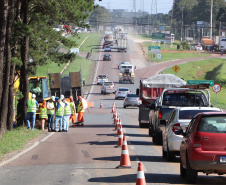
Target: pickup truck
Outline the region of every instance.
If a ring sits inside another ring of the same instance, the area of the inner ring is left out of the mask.
[[[186,87],[174,88],[165,88],[162,92],[159,98],[156,99],[154,103],[150,105],[149,120],[150,125],[149,128],[149,135],[153,138],[153,142],[158,145],[162,144],[162,132],[166,124],[166,122],[173,111],[176,107],[211,107],[210,102],[210,97],[209,92],[207,86],[210,86],[207,84],[201,87],[198,85],[187,85]]]
[[[111,94],[111,93],[115,94],[116,90],[115,88],[115,84],[113,82],[109,81],[108,82],[104,82],[102,85],[101,92],[101,94],[105,94],[103,95],[107,94]]]
[[[104,82],[108,82],[108,78],[107,75],[98,75],[97,80],[97,85],[100,85],[104,83]]]

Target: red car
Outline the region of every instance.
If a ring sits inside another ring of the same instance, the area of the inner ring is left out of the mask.
[[[182,140],[180,148],[180,154],[181,158],[180,163],[180,173],[181,177],[186,177],[189,183],[195,183],[197,178],[198,172],[202,172],[208,175],[208,174],[215,173],[219,175],[226,174],[226,112],[204,112],[196,115],[190,122]]]

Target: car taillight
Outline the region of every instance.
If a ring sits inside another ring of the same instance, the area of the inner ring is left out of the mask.
[[[201,143],[202,137],[197,133],[195,133],[193,141],[193,147],[196,148],[201,148]]]
[[[122,92],[117,92],[120,93]]]
[[[172,126],[172,131],[174,132],[181,129],[180,124],[181,123],[177,123]]]
[[[138,97],[138,101],[141,101],[140,97],[139,99]]]
[[[158,117],[159,120],[163,119],[162,118],[162,112],[159,112]]]
[[[128,101],[128,98],[125,98],[125,101]]]

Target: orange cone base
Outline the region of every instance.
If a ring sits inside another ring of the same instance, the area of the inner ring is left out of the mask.
[[[117,169],[122,168],[131,168],[131,166],[120,166],[120,165],[116,167]]]
[[[146,180],[144,179],[137,179],[136,181],[136,185],[146,185]]]

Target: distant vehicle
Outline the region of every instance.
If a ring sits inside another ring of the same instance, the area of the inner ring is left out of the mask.
[[[61,31],[61,30],[60,26],[53,26],[53,30],[57,32]]]
[[[108,82],[108,79],[107,75],[98,75],[97,80],[97,85],[103,84],[104,82]]]
[[[196,50],[198,51],[202,51],[203,50],[202,46],[196,46]]]
[[[119,73],[119,83],[123,83],[125,82],[129,83],[134,84],[135,74],[135,66],[132,64],[121,64],[119,67],[120,72]]]
[[[174,110],[167,121],[164,129],[162,132],[163,143],[162,150],[163,148],[162,153],[163,157],[167,157],[168,162],[169,161],[173,161],[175,157],[175,156],[180,154],[180,144],[183,137],[182,135],[178,135],[174,132],[182,128],[184,132],[185,132],[191,119],[197,114],[201,112],[222,112],[222,110],[218,108],[210,107],[179,107],[175,109]]]
[[[127,95],[124,100],[123,107],[125,108],[129,106],[138,107],[139,107],[141,103],[142,103],[140,98],[139,95],[130,93],[128,94]]]
[[[103,61],[111,61],[111,55],[109,54],[105,54],[103,57]]]
[[[107,44],[104,48],[104,51],[107,52],[111,52],[111,47],[108,45]]]
[[[185,133],[181,130],[176,132],[178,134],[182,133],[184,137],[181,142],[180,149],[180,173],[181,177],[186,177],[188,182],[192,184],[196,182],[197,178],[198,172],[202,172],[207,174],[215,173],[219,175],[226,174],[226,167],[225,169],[226,161],[226,152],[225,148],[226,134],[226,112],[205,112],[197,114],[191,121]]]
[[[118,70],[120,66],[122,64],[131,64],[131,62],[121,62],[119,66],[118,64]]]
[[[220,40],[220,46],[219,48],[222,54],[223,53],[226,51],[226,37],[221,37]]]
[[[120,51],[125,52],[127,51],[127,33],[123,32],[121,32],[117,34],[117,38],[118,36],[117,40],[117,44],[118,52],[122,52]]]
[[[106,34],[104,37],[104,39],[108,44],[113,45],[113,35],[111,34]]]
[[[131,92],[129,89],[130,88],[120,87],[119,87],[116,92],[115,95],[115,99],[124,99],[127,95],[127,94]]]
[[[113,93],[114,95],[115,91],[115,84],[113,82],[109,81],[105,82],[103,82],[101,90],[101,94],[106,94],[109,93],[107,94]]]

